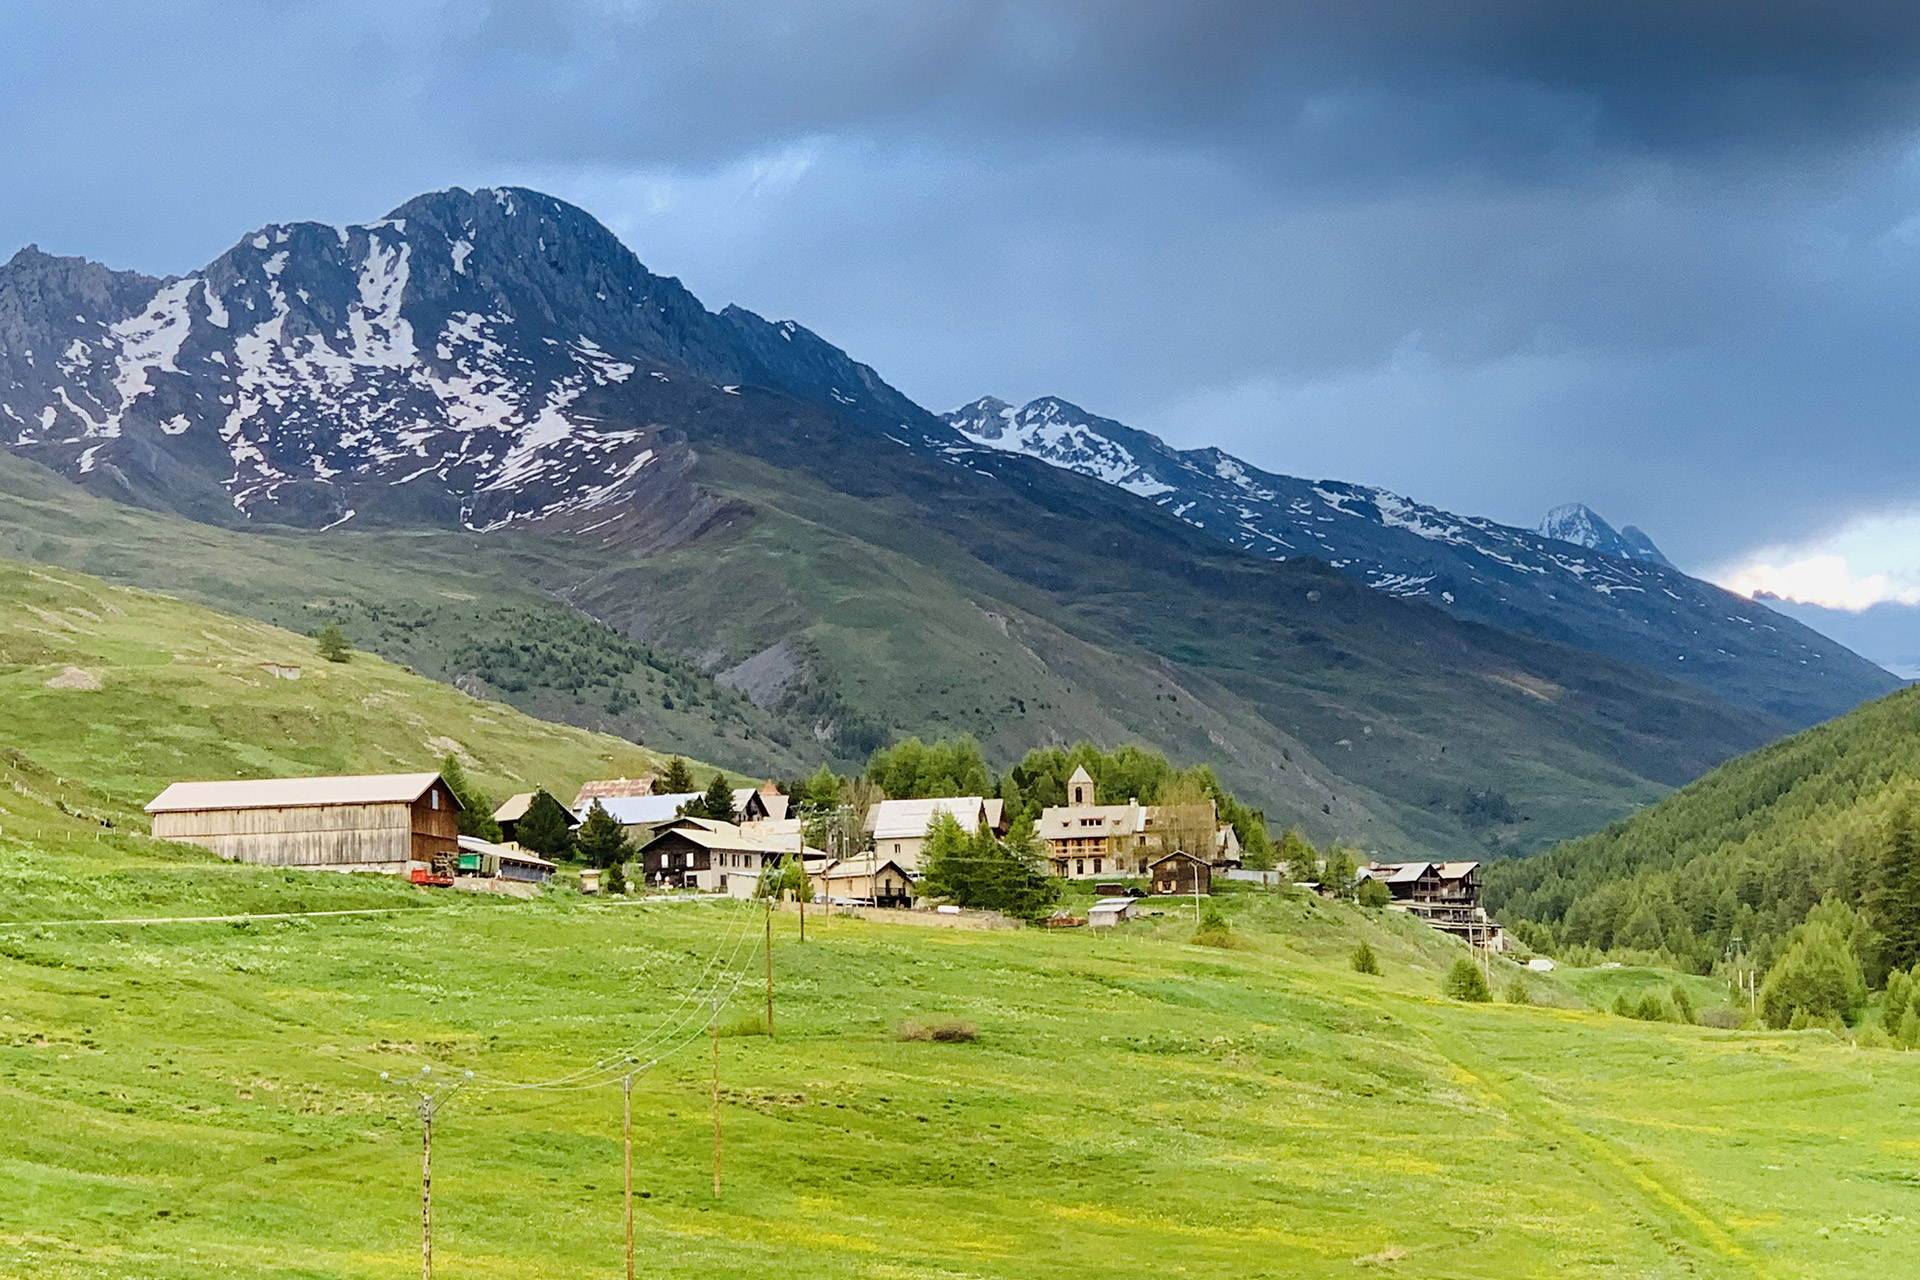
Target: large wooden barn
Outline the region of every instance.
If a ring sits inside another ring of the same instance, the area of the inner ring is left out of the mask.
[[[200,845],[229,860],[272,865],[404,872],[410,864],[457,858],[459,802],[437,772],[408,774],[174,783],[147,805],[156,838]]]

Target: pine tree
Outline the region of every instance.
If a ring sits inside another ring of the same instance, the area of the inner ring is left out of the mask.
[[[516,840],[522,847],[549,858],[565,857],[569,854],[573,843],[568,812],[547,791],[541,790],[535,795],[526,812],[516,825]]]
[[[1893,814],[1881,861],[1879,882],[1874,898],[1875,922],[1885,938],[1884,959],[1894,969],[1912,969],[1920,960],[1920,835],[1916,834],[1914,814],[1911,807],[1903,806]]]
[[[1906,1012],[1913,1004],[1914,987],[1912,974],[1908,971],[1896,969],[1888,976],[1882,1008],[1882,1024],[1891,1035],[1896,1031]]]
[[[1380,975],[1381,971],[1377,957],[1369,943],[1363,940],[1354,949],[1350,958],[1350,965],[1356,973],[1375,976]]]
[[[633,852],[630,839],[624,828],[614,820],[597,798],[573,839],[580,856],[591,866],[604,868],[616,866],[631,856]]]
[[[625,875],[624,861],[616,860],[609,865],[608,875],[605,880],[604,891],[609,894],[624,895],[629,891]]]
[[[343,663],[350,661],[352,650],[351,644],[337,622],[330,620],[315,634],[319,656],[328,662]]]
[[[1487,1002],[1491,1000],[1491,992],[1478,965],[1470,957],[1462,956],[1457,959],[1444,980],[1443,993],[1453,999],[1471,1002]]]
[[[702,798],[703,816],[716,821],[731,823],[737,822],[739,816],[734,807],[731,787],[723,774],[716,773]]]
[[[691,771],[683,758],[675,755],[670,761],[659,783],[659,791],[663,794],[682,794],[692,792],[697,789]]]

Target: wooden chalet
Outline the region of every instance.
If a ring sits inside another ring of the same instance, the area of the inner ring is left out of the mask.
[[[1161,896],[1191,896],[1197,894],[1210,896],[1212,866],[1205,860],[1181,851],[1177,851],[1158,858],[1148,866],[1148,875],[1154,895]]]
[[[147,805],[156,838],[199,845],[226,859],[268,865],[405,872],[412,865],[452,865],[457,856],[459,802],[437,772],[404,774],[174,783]]]
[[[1424,862],[1374,863],[1360,870],[1358,878],[1382,881],[1390,893],[1392,905],[1420,917],[1426,924],[1479,945],[1499,948],[1505,944],[1501,930],[1480,905],[1480,884],[1477,861],[1437,863]]]
[[[787,857],[803,854],[796,835],[769,835],[747,827],[703,818],[681,817],[662,823],[639,849],[645,883],[665,888],[693,888],[745,898],[754,894],[763,870]],[[803,851],[806,858],[825,858],[821,851],[809,849]]]

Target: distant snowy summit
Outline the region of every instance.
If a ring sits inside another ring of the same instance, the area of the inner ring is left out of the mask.
[[[1571,543],[1625,559],[1642,560],[1672,569],[1672,564],[1643,531],[1631,524],[1617,530],[1584,503],[1574,502],[1552,508],[1535,530],[1544,536]]]

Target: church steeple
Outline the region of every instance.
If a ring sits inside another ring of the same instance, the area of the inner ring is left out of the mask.
[[[1096,784],[1090,775],[1082,765],[1076,769],[1068,781],[1067,788],[1067,807],[1090,807],[1096,805]]]

